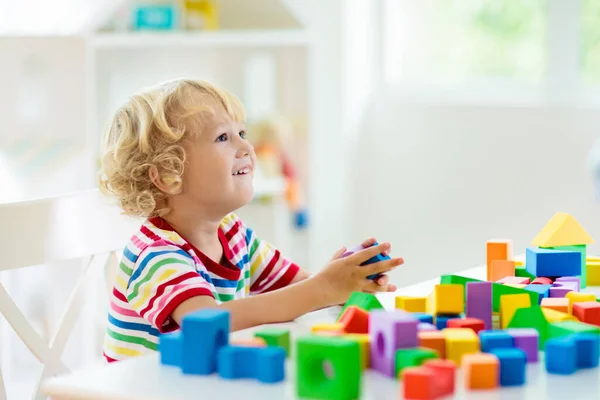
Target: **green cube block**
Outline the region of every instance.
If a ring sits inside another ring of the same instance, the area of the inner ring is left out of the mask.
[[[290,350],[290,335],[289,330],[282,329],[276,328],[268,328],[255,332],[254,336],[265,340],[267,346],[277,346],[282,347],[286,350],[286,355],[289,356]]]
[[[576,321],[560,321],[558,322],[550,323],[548,327],[548,339],[561,337],[566,336],[577,333],[592,333],[600,336],[600,328],[596,326]]]
[[[548,338],[548,328],[549,324],[542,311],[542,307],[538,305],[527,308],[520,308],[516,310],[514,315],[508,325],[508,328],[533,328],[537,330],[539,334],[539,349],[543,351],[545,342]]]
[[[581,256],[581,275],[577,276],[580,278],[580,289],[586,288],[587,284],[587,266],[586,262],[587,256],[587,245],[573,245],[569,246],[564,246],[544,247],[541,248],[558,250],[579,252]]]
[[[533,280],[537,277],[536,276],[528,272],[527,273],[526,267],[524,264],[523,266],[519,266],[515,267],[515,276],[519,277],[530,278],[528,279]]]
[[[339,320],[348,306],[355,306],[368,312],[375,309],[382,309],[384,308],[379,301],[375,295],[371,293],[357,292],[353,292],[346,303],[344,305],[337,319]]]
[[[439,354],[434,350],[426,348],[409,348],[405,349],[397,349],[395,356],[395,377],[400,378],[402,370],[408,367],[412,367],[421,366],[426,360],[431,359],[439,358]]]
[[[297,364],[297,395],[302,398],[306,397],[317,399],[347,400],[360,398],[362,379],[362,374],[360,362],[360,348],[358,342],[345,339],[341,337],[330,337],[311,335],[300,338],[296,341]]]

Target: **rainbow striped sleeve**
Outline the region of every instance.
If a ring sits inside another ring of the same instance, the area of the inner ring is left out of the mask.
[[[155,327],[162,333],[177,329],[178,325],[170,316],[174,309],[184,301],[195,296],[214,296],[210,285],[195,268],[194,259],[182,249],[162,241],[157,241],[150,245],[139,255],[127,284],[126,297],[129,304],[139,315]]]
[[[251,228],[244,226],[247,246],[250,274],[250,294],[253,295],[278,289],[286,286],[290,284],[298,272],[300,268],[289,259],[285,257],[274,247],[266,241],[259,239]]]

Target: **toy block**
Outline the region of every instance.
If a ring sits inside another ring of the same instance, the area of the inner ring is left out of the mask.
[[[525,384],[527,358],[525,352],[518,348],[499,348],[491,351],[491,354],[495,355],[498,358],[500,366],[500,386],[519,386]]]
[[[316,324],[311,327],[311,332],[315,333],[324,331],[327,332],[331,332],[340,335],[344,335],[342,334],[346,333],[344,329],[344,325],[340,323],[336,323],[330,324],[325,323],[323,324]]]
[[[431,349],[435,351],[439,354],[440,358],[446,358],[446,337],[444,331],[422,331],[418,333],[418,347]]]
[[[383,255],[381,253],[369,259],[361,264],[363,266],[390,259],[390,255]],[[342,257],[346,257],[351,255],[357,252],[366,249],[361,244],[357,244],[348,248],[342,255]],[[382,274],[374,274],[369,276],[366,278],[374,280],[378,278]],[[380,243],[376,242],[371,246],[378,246]]]
[[[265,340],[264,339],[255,337],[256,338],[242,339],[230,339],[230,345],[238,347],[266,347],[267,345]]]
[[[515,273],[515,262],[511,260],[492,260],[491,267],[490,271],[491,275],[489,280],[494,282],[506,277],[514,277]]]
[[[575,303],[590,302],[596,302],[596,298],[594,294],[590,293],[583,293],[571,291],[565,296],[569,301],[569,313],[572,313],[572,308]]]
[[[504,277],[496,281],[495,283],[502,284],[518,284],[516,285],[524,284],[526,285],[530,283],[530,279],[525,277],[507,276]]]
[[[568,313],[569,311],[569,300],[566,298],[553,298],[547,297],[549,298],[543,298],[541,302],[541,307],[551,309],[559,312]]]
[[[560,276],[577,276],[581,274],[582,267],[581,262],[581,257],[579,253],[574,251],[554,250],[539,248],[526,248],[526,263],[527,271],[537,277],[541,276],[545,277]]]
[[[228,310],[214,309],[202,309],[184,316],[182,323],[182,356],[181,369],[184,374],[209,375],[215,372],[217,367],[217,355],[220,348],[229,345],[230,321],[230,314]]]
[[[515,328],[532,328],[538,330],[539,338],[538,344],[540,349],[543,349],[547,336],[548,322],[544,314],[544,310],[556,312],[557,311],[544,309],[539,306],[534,306],[527,308],[523,308],[517,309],[512,319],[508,325],[508,329]]]
[[[414,318],[418,320],[423,323],[426,323],[433,324],[433,315],[422,312],[413,312],[409,314]]]
[[[559,277],[552,283],[563,284],[563,286],[566,286],[562,283],[567,282],[573,282],[574,284],[574,291],[579,292],[581,288],[581,284],[580,286],[581,281],[579,277],[567,276],[564,277]]]
[[[521,289],[525,289],[528,285],[524,284],[508,283],[504,283],[503,285],[512,287]]]
[[[437,315],[435,319],[435,325],[438,330],[441,330],[447,327],[448,322],[453,319],[459,319],[460,315],[456,314],[458,315]]]
[[[360,348],[358,342],[338,337],[310,336],[296,339],[297,369],[297,396],[321,399],[356,399],[360,397],[362,378],[360,362]]]
[[[284,380],[285,376],[285,360],[286,356],[285,349],[278,347],[249,347],[225,346],[219,349],[217,363],[219,376],[225,379],[237,379],[252,378],[264,383],[276,383]]]
[[[464,286],[457,284],[439,284],[434,287],[434,289],[427,299],[427,312],[432,315],[445,314],[459,314],[464,312]]]
[[[474,318],[482,321],[484,325],[484,329],[492,329],[492,284],[489,282],[466,282],[466,316],[469,318]]]
[[[598,367],[600,358],[599,348],[600,344],[600,340],[599,335],[593,334],[580,333],[567,337],[575,342],[576,352],[576,364],[578,369],[594,368]]]
[[[254,333],[255,338],[261,338],[266,341],[267,346],[278,346],[284,348],[286,352],[286,355],[290,356],[290,334],[289,330],[277,328],[265,328],[261,330]]]
[[[537,277],[527,272],[526,266],[524,264],[520,266],[518,265],[515,266],[515,273],[514,275],[518,277],[523,277],[528,278],[531,280],[533,280]]]
[[[417,327],[418,332],[425,331],[436,331],[438,330],[436,326],[430,323],[422,322],[420,322]]]
[[[437,358],[439,359],[430,359],[424,362],[423,366],[434,371],[436,375],[436,382],[439,386],[440,396],[448,396],[454,394],[455,386],[456,365],[453,361]]]
[[[344,331],[348,333],[367,334],[368,332],[368,323],[369,317],[368,312],[359,308],[355,306],[349,306],[344,312],[338,321],[338,322],[342,327]]]
[[[514,338],[509,333],[505,331],[495,330],[486,330],[479,332],[479,335],[481,351],[487,353],[497,348],[510,348],[514,347]]]
[[[578,321],[575,317],[570,314],[561,312],[546,308],[542,308],[542,312],[548,323],[551,323],[565,321]]]
[[[375,295],[371,293],[359,292],[353,292],[346,303],[344,305],[338,317],[338,322],[341,317],[349,306],[355,306],[365,311],[369,312],[373,310],[383,309],[384,308],[379,301]]]
[[[397,349],[417,347],[417,326],[419,321],[412,317],[408,314],[400,312],[391,312],[376,310],[369,313],[370,345],[371,368],[376,370],[389,377],[395,377],[394,371],[395,353]]]
[[[401,309],[408,312],[426,312],[426,305],[427,297],[418,297],[400,296],[395,297],[395,309]]]
[[[580,280],[581,288],[585,288],[587,285],[587,265],[586,258],[587,260],[586,254],[587,252],[586,245],[574,245],[572,246],[555,246],[547,247],[548,249],[557,250],[561,250],[578,252],[580,254],[581,262],[581,274],[577,276]]]
[[[401,380],[403,381],[401,398],[419,400],[432,400],[440,397],[441,390],[436,380],[436,375],[434,370],[424,367],[411,367],[404,369],[401,375]]]
[[[511,328],[504,331],[513,337],[514,345],[513,347],[518,348],[524,351],[526,355],[528,364],[538,362],[539,358],[539,333],[536,329],[530,328]]]
[[[594,240],[590,236],[574,217],[566,213],[557,212],[542,229],[532,242],[532,246],[546,247],[557,246],[561,246],[584,245],[593,244]]]
[[[600,261],[595,261],[597,262],[588,262],[586,263],[587,273],[587,285],[590,286],[600,286]]]
[[[600,304],[596,301],[590,301],[588,302],[583,302],[573,303],[572,314],[581,322],[593,325],[600,326]]]
[[[572,291],[573,291],[571,287],[567,287],[563,286],[564,282],[563,284],[559,283],[558,284],[554,283],[552,287],[550,287],[548,297],[553,298],[565,298],[568,293]]]
[[[181,364],[182,352],[183,348],[182,345],[183,343],[182,338],[181,331],[173,331],[175,332],[166,333],[159,335],[159,345],[160,361],[162,365],[177,366],[178,368]]]
[[[349,340],[355,341],[359,343],[361,355],[360,356],[361,369],[365,370],[365,369],[369,368],[370,364],[370,338],[368,334],[347,334],[342,337]]]
[[[395,356],[395,375],[397,378],[401,378],[401,373],[405,368],[412,367],[421,366],[426,360],[432,359],[439,358],[439,354],[434,350],[426,348],[413,348],[409,349],[397,349]]]
[[[526,308],[532,306],[529,296],[524,294],[515,294],[511,295],[505,295],[500,298],[500,323],[501,329],[507,328],[516,310],[520,308]]]
[[[477,353],[480,349],[479,337],[471,329],[463,328],[447,328],[443,330],[446,338],[446,358],[452,361],[457,365],[461,365],[462,357],[466,354]]]
[[[549,289],[553,286],[549,284],[530,284],[525,287],[525,290],[532,292],[538,293],[538,295],[537,302],[534,304],[541,304],[542,299],[548,297],[549,297]]]
[[[530,282],[532,284],[533,284],[552,285],[553,283],[552,279],[545,277],[537,277]]]
[[[555,338],[547,340],[545,344],[545,367],[547,372],[553,374],[569,375],[577,371],[577,355],[575,341],[564,337],[562,338]]]
[[[473,330],[476,334],[480,331],[484,329],[484,324],[482,320],[476,318],[472,318],[466,317],[468,318],[460,318],[452,319],[448,320],[447,325],[448,328],[467,328]]]
[[[561,321],[550,323],[548,327],[548,338],[557,338],[571,335],[577,333],[586,333],[591,334],[600,335],[600,328],[596,326],[576,321]]]
[[[497,239],[495,240],[488,240],[486,243],[486,265],[487,267],[486,280],[490,281],[492,276],[491,271],[492,265],[492,261],[497,260],[512,260],[514,255],[513,252],[513,241],[508,239]]]
[[[498,386],[500,378],[500,364],[498,359],[494,354],[477,353],[472,354],[468,354],[463,357],[461,366],[464,372],[464,384],[467,389],[490,389],[495,388]]]

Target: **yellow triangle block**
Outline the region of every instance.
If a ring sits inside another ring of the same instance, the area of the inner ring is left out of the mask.
[[[595,242],[591,237],[572,215],[560,212],[554,215],[532,242],[532,246],[545,247],[582,245],[587,245]]]

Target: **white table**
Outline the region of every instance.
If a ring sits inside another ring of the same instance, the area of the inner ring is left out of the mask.
[[[44,393],[55,399],[107,399],[130,400],[163,400],[232,399],[236,398],[270,400],[297,399],[296,393],[294,357],[286,366],[286,381],[278,384],[266,385],[250,380],[231,381],[220,379],[217,374],[206,377],[182,375],[178,368],[161,366],[157,355],[152,355],[104,366],[100,366],[47,380],[43,386]],[[482,400],[489,399],[508,399],[512,400],[531,399],[580,400],[600,398],[600,368],[576,372],[570,376],[547,375],[541,358],[541,363],[527,365],[527,383],[524,387],[498,389],[489,391],[466,391],[461,370],[457,372],[456,389],[454,398]],[[361,400],[401,399],[401,382],[385,377],[374,371],[365,371]],[[340,311],[339,306],[306,315],[292,322],[277,325],[291,330],[292,339],[309,332],[312,325],[319,322],[333,322]],[[440,279],[436,279],[400,289],[396,293],[378,295],[385,309],[393,309],[395,295],[426,295]],[[486,268],[479,267],[458,274],[482,280]],[[249,337],[260,327],[232,333],[232,339]],[[585,289],[600,296],[600,287]]]

